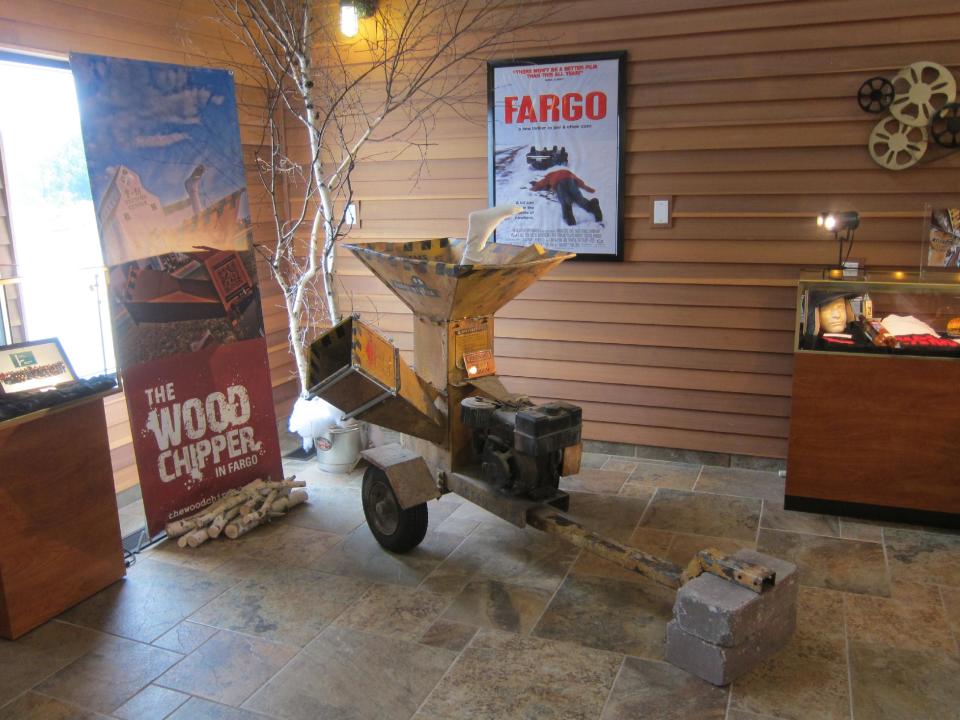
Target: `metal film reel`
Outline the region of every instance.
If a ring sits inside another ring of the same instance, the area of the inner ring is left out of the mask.
[[[950,71],[941,65],[927,61],[920,61],[903,68],[892,81],[896,94],[890,107],[891,114],[903,124],[914,127],[926,127],[936,109],[955,100],[957,88],[955,79]]]
[[[887,109],[891,104],[895,95],[894,85],[886,78],[877,76],[867,80],[860,86],[857,97],[860,108],[866,112],[875,114]]]
[[[942,147],[951,149],[960,147],[960,103],[951,103],[942,107],[934,113],[930,126],[930,135],[934,142]]]
[[[887,117],[877,123],[870,135],[867,148],[873,160],[884,168],[896,171],[906,169],[916,164],[924,154],[927,148],[927,131],[925,127],[916,127],[903,124],[895,118]]]

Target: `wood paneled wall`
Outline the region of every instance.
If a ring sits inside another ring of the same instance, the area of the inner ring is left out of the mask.
[[[253,154],[260,141],[262,122],[266,104],[264,95],[251,78],[256,69],[242,49],[212,17],[213,13],[203,0],[23,0],[0,3],[0,47],[53,53],[86,52],[138,59],[229,68],[235,71],[241,128],[256,241],[268,238],[269,228],[264,224],[265,196],[253,165]],[[294,368],[288,351],[282,301],[268,273],[261,269],[260,277],[274,397],[278,419],[286,417],[297,392],[296,383],[292,381]],[[117,491],[134,486],[138,481],[125,403],[121,394],[105,401]],[[0,206],[0,224],[4,220]]]
[[[939,61],[960,77],[960,7],[955,0],[829,0],[752,2],[744,0],[570,0],[539,34],[540,41],[520,47],[517,57],[627,49],[626,263],[567,263],[504,308],[496,322],[498,368],[509,387],[538,399],[566,399],[583,405],[586,438],[688,449],[785,457],[789,421],[795,281],[801,268],[835,263],[836,244],[814,226],[814,214],[826,209],[857,209],[863,218],[852,255],[870,266],[916,267],[924,203],[957,203],[960,190],[960,157],[932,147],[919,167],[897,173],[879,168],[869,157],[865,143],[877,118],[861,112],[854,97],[862,81],[877,74],[891,77],[904,65],[920,60]],[[353,188],[362,201],[362,228],[351,233],[351,240],[402,240],[465,235],[467,213],[488,205],[484,84],[477,81],[475,123],[444,114],[430,135],[429,165],[418,185],[409,179],[417,164],[411,154],[358,163]],[[411,347],[411,316],[356,260],[343,255],[339,266],[344,310],[355,309],[374,321],[408,353]],[[649,223],[650,195],[675,195],[674,227],[654,230]]]

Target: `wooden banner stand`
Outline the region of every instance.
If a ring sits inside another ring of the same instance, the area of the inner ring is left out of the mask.
[[[0,636],[13,640],[124,576],[123,553],[102,398],[109,392],[100,394],[0,423],[0,551]]]

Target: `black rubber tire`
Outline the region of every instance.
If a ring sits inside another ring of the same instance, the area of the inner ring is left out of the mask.
[[[362,505],[369,529],[381,546],[388,551],[396,553],[405,553],[419,545],[425,537],[428,525],[428,511],[427,504],[423,503],[404,510],[400,508],[385,472],[378,467],[370,466],[365,472],[362,485]]]

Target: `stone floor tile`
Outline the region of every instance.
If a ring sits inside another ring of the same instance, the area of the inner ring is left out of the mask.
[[[575,642],[585,646],[621,653],[659,659],[663,657],[667,622],[671,619],[675,592],[642,578],[640,582],[625,582],[619,580],[570,576],[563,583],[532,633],[536,637]]]
[[[162,720],[183,704],[189,700],[189,695],[173,690],[155,685],[149,685],[138,693],[112,713],[115,717],[124,720]]]
[[[148,643],[154,641],[199,608],[219,595],[236,582],[233,579],[188,568],[143,558],[127,571],[127,576],[62,614],[61,619],[73,623]]]
[[[415,717],[419,720],[504,720],[508,718],[527,718],[541,720],[594,720],[598,718],[622,660],[622,656],[569,644],[482,629],[427,699]]]
[[[526,634],[540,617],[551,598],[551,592],[535,588],[508,584],[493,580],[475,580],[469,582],[453,601],[443,614],[443,619],[475,626]]]
[[[344,718],[359,720],[405,720],[413,714],[456,657],[455,652],[339,627],[330,627],[314,640],[290,663],[245,703],[244,707],[293,720],[340,720]]]
[[[953,631],[955,640],[958,645],[958,651],[960,651],[960,589],[944,587],[940,587],[940,591],[947,619],[951,626]]]
[[[464,501],[452,511],[442,522],[443,527],[437,526],[437,530],[444,530],[450,521],[455,521],[465,526],[469,522],[475,523],[473,527],[482,524],[503,525],[507,522],[469,501]]]
[[[694,489],[699,492],[717,493],[762,499],[778,503],[783,503],[785,480],[778,473],[737,468],[728,468],[704,465]]]
[[[911,650],[926,650],[956,653],[956,647],[937,586],[910,584],[893,584],[892,597],[888,598],[849,594],[844,598],[847,629],[849,639],[874,645]]]
[[[889,596],[890,588],[882,546],[873,543],[761,529],[758,537],[757,550],[793,562],[799,567],[800,584],[856,593],[885,596]]]
[[[883,645],[876,645],[850,640],[850,675],[854,718],[876,720],[956,720],[960,715],[960,661],[956,656],[922,651],[898,649]]]
[[[840,518],[833,516],[787,510],[783,508],[782,503],[771,501],[764,501],[763,510],[760,523],[761,528],[836,537],[840,537]]]
[[[840,518],[840,537],[850,539],[873,542],[882,542],[882,526],[868,521],[844,518]]]
[[[626,473],[632,473],[636,468],[638,463],[633,460],[627,460],[620,458],[611,456],[602,466],[603,470]]]
[[[107,720],[107,716],[91,711],[82,709],[57,699],[31,692],[27,692],[12,702],[0,708],[0,720]]]
[[[339,544],[324,554],[317,564],[317,569],[336,574],[352,576],[375,582],[403,585],[415,587],[441,563],[463,540],[462,536],[440,531],[430,531],[420,545],[406,554],[394,554],[383,549],[366,526],[360,526]]]
[[[561,478],[560,483],[560,489],[567,491],[574,491],[611,494],[615,495],[623,485],[629,474],[628,472],[607,470],[605,465],[605,469],[594,469],[590,468],[582,469],[579,474]]]
[[[737,709],[730,708],[726,716],[726,720],[778,720],[777,718],[767,715],[761,715]]]
[[[753,542],[755,539],[761,512],[761,501],[757,499],[660,488],[650,502],[640,522],[639,526],[676,532],[693,533]]]
[[[293,525],[339,535],[345,535],[365,523],[360,490],[357,488],[323,487],[308,496],[308,501],[291,510],[283,519],[283,525]]]
[[[178,546],[176,539],[168,538],[145,550],[138,557],[138,563],[144,560],[149,560],[153,562],[161,562],[204,572],[215,572],[229,559],[239,556],[238,547],[235,543],[224,540],[209,541],[196,548],[182,548]]]
[[[442,648],[456,652],[460,652],[470,641],[477,632],[477,627],[447,620],[441,618],[432,624],[423,634],[419,642],[426,645]]]
[[[620,497],[613,495],[600,495],[577,492],[571,492],[569,509],[567,514],[590,530],[609,538],[622,542],[627,542],[636,528],[649,500],[638,497]]]
[[[156,640],[151,644],[186,655],[192,652],[217,632],[216,628],[188,621],[183,621]]]
[[[349,488],[360,489],[366,466],[363,462],[350,473],[332,473],[321,470],[315,460],[290,467],[298,480],[306,481],[308,492],[331,487],[336,488]]]
[[[884,528],[883,534],[892,577],[897,580],[928,583],[960,587],[960,536],[933,533],[902,529]]]
[[[602,715],[602,720],[635,720],[639,718],[655,718],[659,720],[688,720],[693,717],[702,720],[725,720],[728,698],[728,689],[716,687],[680,669],[666,663],[631,657],[626,657]]]
[[[266,716],[254,712],[223,705],[200,698],[193,697],[170,716],[166,720],[263,720]]]
[[[849,716],[849,703],[845,647],[842,639],[817,638],[798,633],[784,649],[732,684],[731,706],[736,709],[791,720],[847,720]]]
[[[530,528],[520,529],[501,521],[498,525],[482,524],[433,571],[420,588],[446,595],[458,595],[470,580],[496,580],[504,583],[535,588],[551,592],[558,586],[577,555],[578,550],[565,541]]]
[[[438,619],[450,602],[448,597],[416,589],[393,585],[374,585],[334,621],[337,626],[346,627],[399,639],[416,640]]]
[[[670,463],[640,460],[628,479],[627,484],[621,492],[628,495],[628,488],[649,486],[685,490],[692,490],[702,467],[697,464]]]
[[[688,564],[699,551],[712,548],[717,550],[726,555],[731,555],[742,549],[755,549],[755,544],[752,540],[741,540],[719,537],[682,533],[676,533],[671,543],[668,551],[662,556],[667,559],[684,567]]]
[[[257,636],[269,640],[299,646],[305,645],[365,592],[370,584],[362,579],[334,575],[297,568],[274,568],[264,567],[259,576],[243,581],[191,616],[191,621]]]
[[[99,642],[91,650],[35,687],[38,692],[103,713],[110,713],[126,702],[170,667],[183,658],[174,652],[119,637],[106,637]]]
[[[340,535],[284,523],[271,523],[238,538],[235,542],[239,553],[256,560],[274,566],[290,566],[315,570],[322,569],[324,554],[343,540]]]
[[[238,706],[286,664],[297,652],[297,648],[222,630],[212,638],[156,679],[155,684],[212,700],[227,705]]]
[[[600,469],[611,456],[602,453],[582,452],[580,468],[587,468]]]
[[[844,619],[844,594],[840,592],[816,587],[802,586],[798,590],[797,611],[797,633],[802,634],[842,640],[845,636]]]
[[[730,467],[731,459],[730,454],[705,451],[701,451],[672,448],[667,448],[655,446],[637,445],[633,454],[639,458],[664,462]]]
[[[0,640],[0,707],[44,679],[77,659],[101,642],[109,640],[109,636],[92,630],[52,620],[14,641]]]

